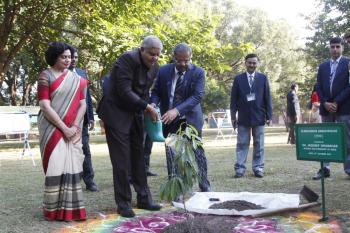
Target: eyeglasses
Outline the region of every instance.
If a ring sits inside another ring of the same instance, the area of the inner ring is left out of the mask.
[[[177,60],[175,58],[174,62],[177,64],[182,64],[189,65],[191,62],[191,60],[187,60],[183,61]]]
[[[258,63],[254,61],[247,61],[246,63],[250,65],[257,65]]]

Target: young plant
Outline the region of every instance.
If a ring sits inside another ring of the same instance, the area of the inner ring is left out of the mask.
[[[198,147],[202,147],[202,143],[201,139],[198,135],[198,131],[191,125],[183,123],[180,127],[176,134],[172,134],[168,136],[165,142],[168,148],[172,150],[174,154],[174,165],[172,169],[171,174],[167,182],[161,186],[160,191],[160,198],[170,202],[182,195],[183,197],[191,190],[194,184],[198,178],[198,169],[197,164],[195,158],[195,152]],[[184,197],[182,201],[185,207]]]

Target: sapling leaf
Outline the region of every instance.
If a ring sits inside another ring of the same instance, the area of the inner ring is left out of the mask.
[[[160,198],[164,200],[171,201],[178,197],[185,194],[192,189],[194,183],[198,178],[198,168],[195,157],[195,150],[202,146],[202,143],[197,130],[191,125],[182,123],[177,132],[169,136],[171,138],[166,140],[166,145],[171,146],[175,157],[173,163],[177,166],[178,174],[175,174],[175,167],[173,170],[170,178],[165,184],[160,187]]]

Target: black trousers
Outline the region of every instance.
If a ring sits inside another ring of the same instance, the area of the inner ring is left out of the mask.
[[[288,117],[289,121],[288,127],[289,125],[289,131],[287,143],[294,144],[295,144],[295,130],[296,118],[294,117]]]
[[[146,172],[150,171],[149,170],[150,164],[150,157],[153,145],[153,143],[147,133],[145,133],[144,144],[144,156]]]
[[[147,181],[143,151],[143,138],[144,134],[143,125],[143,114],[135,114],[129,133],[124,133],[119,131],[106,125],[105,126],[107,143],[108,145],[110,157],[113,169],[113,176],[115,201],[119,209],[131,208],[132,195],[129,180],[129,166],[131,170],[132,183],[137,194],[137,204],[147,204],[153,202],[148,186]]]
[[[83,173],[82,177],[87,187],[93,185],[94,183],[93,178],[94,180],[94,171],[92,165],[91,154],[89,144],[89,139],[88,124],[84,124],[82,130],[82,147],[84,156],[83,169]]]
[[[195,150],[195,159],[198,167],[199,183],[199,187],[201,191],[209,191],[210,189],[210,183],[207,177],[207,162],[205,154],[203,148],[197,148],[197,150]],[[169,147],[166,146],[166,156],[168,175],[169,179],[173,174],[179,174],[177,166],[175,164],[175,154],[173,150]],[[175,119],[171,124],[165,125],[164,124],[164,128],[163,132],[165,137],[166,137],[170,134],[175,133],[181,126],[182,125],[183,128],[186,125],[181,123],[183,123],[187,121],[183,119]],[[201,131],[199,131],[199,137],[201,137]]]

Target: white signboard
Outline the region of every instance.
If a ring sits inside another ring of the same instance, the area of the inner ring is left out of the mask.
[[[28,132],[30,129],[30,117],[28,113],[0,113],[0,134],[21,133]]]

